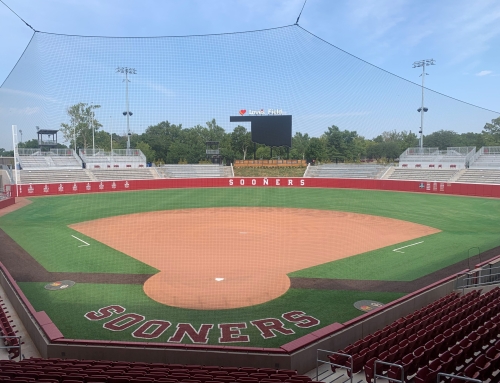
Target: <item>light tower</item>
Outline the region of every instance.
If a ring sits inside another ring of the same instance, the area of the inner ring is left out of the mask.
[[[417,61],[413,63],[413,68],[422,67],[423,71],[421,75],[419,76],[422,76],[422,100],[421,107],[416,110],[421,114],[420,138],[420,145],[419,145],[422,150],[423,146],[423,139],[424,117],[424,113],[428,111],[428,110],[429,109],[424,106],[424,93],[425,75],[429,75],[425,72],[425,67],[428,65],[435,65],[435,60],[433,59],[427,59],[423,60]]]
[[[130,148],[130,135],[131,137],[129,122],[129,117],[133,114],[129,109],[128,87],[128,74],[136,74],[136,69],[132,68],[124,67],[117,67],[115,72],[124,73],[125,73],[126,92],[126,111],[122,114],[127,117],[127,137],[128,135],[127,144],[127,150],[131,149]]]

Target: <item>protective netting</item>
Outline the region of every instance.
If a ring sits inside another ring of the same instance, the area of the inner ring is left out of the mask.
[[[10,129],[13,124],[23,131],[23,142],[36,138],[36,125],[43,129],[59,129],[62,123],[69,123],[67,108],[78,103],[99,104],[95,116],[104,131],[122,135],[126,133],[126,100],[124,74],[115,72],[117,67],[135,68],[136,74],[129,75],[130,127],[132,133],[141,134],[150,126],[166,120],[187,129],[214,119],[229,134],[237,124],[229,122],[229,115],[237,115],[240,109],[280,109],[293,116],[293,131],[318,137],[334,124],[342,130],[355,131],[368,139],[390,130],[419,132],[420,120],[421,87],[357,59],[314,36],[297,25],[273,29],[244,33],[181,37],[127,38],[89,37],[35,33],[25,52],[0,89],[0,147],[12,148]],[[441,129],[462,133],[471,131],[479,133],[486,122],[496,118],[496,114],[452,99],[427,90],[425,106],[430,110],[425,116],[424,135]]]
[[[1,248],[2,263],[9,267],[24,293],[38,311],[45,310],[66,338],[187,342],[276,347],[334,322],[342,323],[362,313],[353,304],[370,300],[375,308],[425,286],[429,273],[436,279],[449,275],[444,269],[468,258],[467,249],[477,246],[483,251],[498,246],[498,201],[392,192],[310,188],[295,178],[293,187],[241,187],[228,181],[225,187],[94,193],[34,199],[28,206],[0,218],[0,228],[23,249],[15,246]],[[219,141],[228,158],[242,158],[233,138],[226,136],[239,124],[228,121],[243,110],[278,109],[293,116],[293,132],[318,138],[333,125],[370,139],[391,130],[419,132],[421,88],[343,52],[296,25],[256,32],[184,37],[126,38],[68,36],[36,32],[18,63],[0,89],[0,147],[11,148],[11,124],[23,133],[17,140],[24,143],[37,138],[37,128],[57,130],[73,124],[67,110],[78,103],[98,105],[92,123],[100,132],[115,133],[114,148],[122,149],[127,131],[125,74],[115,68],[136,69],[128,75],[129,118],[134,148],[144,141],[164,162],[197,161],[206,155],[198,137]],[[442,129],[478,133],[496,114],[427,90],[425,133]],[[326,159],[359,144],[359,150],[350,158],[359,160],[368,146],[358,137],[349,134],[326,141]],[[92,148],[89,137],[73,144],[71,130],[65,140],[60,133],[59,142],[71,146]],[[96,133],[96,148],[108,150],[109,139]],[[183,337],[182,326],[190,325],[199,332]],[[165,120],[187,131],[166,128]],[[76,281],[74,286],[58,283],[60,279]],[[281,186],[289,185],[284,176]]]

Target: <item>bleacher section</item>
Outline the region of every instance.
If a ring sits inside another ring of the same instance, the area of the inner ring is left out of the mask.
[[[477,152],[470,165],[471,169],[500,169],[500,147],[483,147]]]
[[[370,178],[372,179],[381,177],[389,167],[382,165],[371,165],[365,164],[361,165],[353,164],[323,164],[325,165],[309,166],[304,174],[304,177],[338,178]]]
[[[439,150],[439,148],[423,148],[417,147],[415,148],[409,148],[402,153],[399,158],[399,167],[404,168],[437,169],[465,169],[472,162],[476,152],[476,147],[450,147],[445,150]]]
[[[99,149],[86,149],[79,151],[79,154],[85,164],[87,169],[105,169],[128,168],[146,168],[146,158],[142,152],[138,149],[115,149],[111,152],[106,152]]]
[[[468,183],[479,183],[496,184],[500,184],[500,169],[467,169],[455,182]]]
[[[18,158],[21,169],[26,170],[58,169],[82,169],[82,161],[72,149],[52,149],[48,152],[44,152],[39,149],[28,149],[20,148]]]
[[[155,168],[161,178],[201,178],[224,177],[233,177],[231,167],[227,166],[213,165],[188,164],[186,165],[165,165]]]
[[[0,361],[0,382],[11,381],[24,382],[23,377],[27,381],[40,381],[54,383],[69,381],[73,382],[128,383],[142,382],[175,383],[180,382],[193,383],[307,383],[312,381],[310,377],[304,375],[300,375],[294,370],[246,367],[227,367],[196,365],[194,360],[192,365],[158,363],[124,362],[100,360],[51,359],[31,358],[19,362],[7,361]]]
[[[95,169],[89,170],[94,177],[97,181],[116,180],[143,180],[159,178],[153,168],[130,168],[118,169]]]
[[[338,373],[345,368],[349,376],[364,371],[367,383],[373,382],[375,371],[375,361],[382,361],[393,365],[377,365],[377,375],[382,375],[394,382],[401,381],[402,366],[404,382],[408,382],[413,379],[415,383],[432,383],[437,381],[438,373],[443,373],[473,378],[494,383],[499,383],[500,376],[500,288],[497,287],[482,295],[478,289],[461,297],[456,293],[452,293],[417,311],[397,320],[391,324],[329,356],[333,373]]]
[[[20,184],[39,184],[54,183],[77,182],[85,182],[94,181],[89,173],[84,169],[71,169],[67,170],[23,170],[19,171],[20,180]]]
[[[15,328],[16,326],[12,324],[11,316],[10,316],[2,299],[0,299],[0,335],[5,338],[2,339],[3,344],[6,348],[10,358],[15,358],[20,356],[19,347],[22,343],[20,343],[20,338],[18,332]]]
[[[388,178],[392,180],[408,180],[429,181],[444,182],[448,182],[459,172],[456,170],[446,170],[442,169],[432,170],[427,169],[395,168]]]

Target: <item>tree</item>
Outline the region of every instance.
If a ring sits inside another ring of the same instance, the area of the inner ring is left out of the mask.
[[[19,143],[18,144],[18,148],[22,148],[37,149],[39,148],[39,143],[37,139],[33,139]]]
[[[95,132],[102,126],[95,116],[95,109],[100,108],[100,105],[90,105],[86,103],[79,103],[68,107],[67,112],[70,119],[70,123],[61,123],[61,131],[63,134],[65,140],[70,142],[71,147],[77,146],[86,149],[92,141],[93,130]],[[76,138],[76,146],[75,143],[75,136]]]
[[[449,147],[455,147],[460,146],[460,139],[459,134],[455,132],[450,130],[439,130],[428,135],[424,137],[424,143],[426,147],[437,147],[441,150],[445,150]]]
[[[356,148],[355,140],[358,136],[357,131],[349,131],[347,130],[341,131],[337,126],[333,125],[324,133],[326,139],[328,154],[330,158],[342,157],[349,160],[353,160],[358,159],[358,154]]]
[[[243,160],[247,159],[246,158],[248,148],[252,145],[251,137],[251,133],[247,131],[245,127],[238,125],[233,131],[230,136],[231,136],[231,145],[238,153],[242,153]]]
[[[320,138],[314,137],[310,139],[308,147],[306,151],[305,156],[308,162],[313,162],[324,161],[328,158],[327,153],[327,143],[324,137]]]
[[[226,134],[225,130],[217,124],[215,119],[211,119],[213,120],[206,122],[207,127],[207,131],[206,133],[207,135],[205,141],[217,141],[222,142]]]
[[[14,152],[12,151],[6,151],[4,148],[0,148],[0,157],[12,157],[14,156]]]
[[[371,141],[378,144],[385,143],[385,145],[370,147],[367,151],[368,158],[373,158],[377,159],[384,158],[394,159],[400,155],[408,148],[418,146],[418,138],[414,133],[405,131],[398,132],[395,130],[390,131],[385,131],[380,135]],[[399,152],[395,157],[394,151]]]
[[[142,151],[142,152],[146,157],[146,161],[150,163],[155,161],[156,159],[156,154],[146,142],[141,141],[136,144],[135,147],[136,148]]]
[[[292,148],[290,152],[292,158],[295,159],[300,159],[304,160],[305,158],[305,154],[308,148],[310,140],[310,138],[308,134],[303,134],[299,132],[296,132],[294,136],[292,138]]]
[[[482,132],[488,145],[495,145],[500,144],[500,117],[491,120],[491,123],[486,123],[484,127]]]
[[[180,141],[182,134],[182,125],[171,124],[168,120],[155,125],[149,126],[144,133],[140,136],[140,140],[149,145],[156,154],[156,160],[159,160],[165,163],[178,163],[180,153],[176,153],[171,156],[170,160],[166,157],[169,157],[169,151],[172,150],[172,145]]]
[[[460,140],[460,146],[463,146],[476,147],[477,150],[483,146],[487,146],[486,138],[485,134],[469,132],[468,133],[464,133],[460,134],[459,142]]]

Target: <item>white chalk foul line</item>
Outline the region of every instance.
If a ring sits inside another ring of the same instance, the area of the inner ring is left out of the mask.
[[[409,247],[423,243],[425,241],[420,241],[422,242],[419,242],[405,246],[392,250],[395,252],[403,253],[405,252],[398,251],[398,250]]]
[[[73,235],[70,235],[74,238],[84,243],[84,245],[77,246],[79,247],[90,246],[90,244],[77,237]]]

